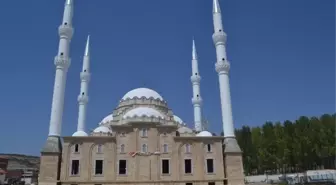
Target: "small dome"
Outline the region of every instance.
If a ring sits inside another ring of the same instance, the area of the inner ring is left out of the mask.
[[[113,114],[111,114],[107,116],[99,123],[99,125],[107,123],[111,121],[113,121]]]
[[[93,132],[96,133],[112,133],[111,129],[105,126],[100,126],[96,128],[96,130],[95,128]]]
[[[201,131],[200,133],[196,134],[196,136],[203,137],[209,137],[213,136],[212,133],[211,133],[207,131]]]
[[[122,98],[122,100],[131,99],[136,98],[134,97],[140,98],[144,97],[148,99],[151,98],[155,99],[159,99],[159,100],[163,101],[163,98],[155,91],[151,89],[145,88],[136,88],[138,89],[134,89],[125,94]]]
[[[85,132],[83,131],[77,131],[71,136],[78,137],[84,137],[89,135]]]
[[[163,114],[156,110],[152,108],[146,107],[138,107],[133,109],[132,109],[127,112],[126,113],[123,117],[123,119],[137,117],[144,117],[142,116],[149,117],[154,117],[163,119],[166,117]]]
[[[177,131],[182,134],[185,133],[193,133],[193,130],[187,127],[183,127],[185,126],[181,127],[177,130]]]
[[[174,121],[178,122],[179,124],[183,124],[183,120],[179,117],[175,115],[173,117]]]

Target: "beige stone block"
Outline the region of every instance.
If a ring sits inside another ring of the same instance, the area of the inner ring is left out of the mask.
[[[244,173],[242,159],[242,154],[240,153],[228,153],[226,154],[225,155],[225,171],[226,177],[228,181],[228,185],[244,185]]]
[[[60,162],[60,157],[58,153],[46,154],[42,153],[40,159],[40,167],[39,182],[55,182],[58,180],[60,169],[59,170],[60,166],[59,164]]]

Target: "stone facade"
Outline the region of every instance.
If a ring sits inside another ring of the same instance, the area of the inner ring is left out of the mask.
[[[64,142],[62,156],[60,157],[56,154],[42,154],[41,158],[40,183],[44,185],[56,185],[56,182],[63,184],[151,184],[184,184],[193,183],[189,185],[208,185],[214,182],[216,185],[231,184],[235,184],[239,185],[244,184],[243,172],[241,154],[236,154],[223,157],[222,137],[210,137],[206,138],[194,137],[177,137],[174,132],[166,133],[160,132],[160,128],[151,127],[148,133],[148,137],[141,137],[139,127],[130,127],[133,131],[123,135],[120,133],[113,136],[94,136],[82,138],[74,137],[64,137]],[[162,174],[162,159],[169,159],[169,174]],[[126,174],[119,174],[119,164],[120,160],[126,160]],[[72,173],[72,160],[79,160],[79,167],[78,174]],[[103,160],[102,173],[96,175],[96,160]],[[191,159],[191,173],[185,173],[185,159]],[[208,173],[206,159],[213,159],[213,173]],[[132,156],[134,151],[143,151],[142,144],[147,144],[149,154],[142,153]],[[208,151],[208,143],[210,146],[210,151]],[[62,162],[58,166],[58,161]],[[74,150],[78,147],[77,151]]]
[[[72,136],[64,137],[61,152],[42,152],[39,183],[43,185],[69,184],[142,184],[207,185],[222,185],[227,184],[242,185],[244,182],[241,153],[237,152],[226,154],[223,145],[224,137],[214,136],[206,131],[209,135],[202,135],[184,124],[174,120],[174,114],[165,101],[143,96],[121,100],[119,104],[104,122],[87,137],[76,137]],[[135,114],[130,114],[131,110]],[[100,129],[102,127],[108,130]]]
[[[112,182],[119,181],[123,182],[154,181],[211,181],[223,182],[224,176],[221,137],[206,138],[192,137],[176,137],[174,130],[163,132],[162,128],[153,127],[149,129],[147,137],[141,137],[141,125],[135,125],[138,127],[125,128],[125,130],[121,130],[114,136],[97,136],[84,139],[69,137],[64,137],[64,148],[62,166],[61,181],[75,183],[82,181],[94,181],[95,183],[104,182]],[[79,175],[71,175],[71,161],[77,159],[80,161]],[[103,174],[95,174],[95,160],[103,160]],[[184,168],[184,159],[191,159],[192,163],[191,173],[185,173]],[[207,158],[213,159],[214,169],[213,173],[207,173],[206,162]],[[169,159],[169,172],[163,175],[162,168],[162,159]],[[126,174],[119,174],[119,160],[126,160]],[[79,147],[79,152],[74,152],[77,144]],[[132,156],[134,151],[138,151],[141,153]],[[210,144],[210,152],[207,151],[207,144]],[[122,135],[122,131],[133,130]]]

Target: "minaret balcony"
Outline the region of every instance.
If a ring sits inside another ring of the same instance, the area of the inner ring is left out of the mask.
[[[71,59],[67,58],[69,57],[60,56],[56,56],[54,60],[54,63],[57,68],[68,69],[68,67],[69,67],[71,63]]]
[[[227,42],[226,41],[227,36],[225,32],[215,32],[212,36],[213,41],[215,45],[223,45]]]
[[[192,98],[192,104],[195,105],[199,105],[200,106],[201,105],[203,101],[201,97],[195,97],[197,98]]]
[[[218,73],[229,73],[230,67],[230,63],[227,61],[219,61],[215,64],[215,68],[217,72]]]
[[[71,26],[62,24],[62,25],[59,26],[58,30],[60,38],[63,38],[71,40],[72,36],[73,36],[73,32],[74,32],[72,27]]]
[[[90,73],[86,72],[82,72],[81,71],[80,76],[81,81],[84,81],[89,82],[90,81],[90,77],[91,77]]]
[[[191,82],[194,83],[200,83],[201,79],[202,78],[198,75],[192,75],[191,78]]]
[[[80,94],[80,96],[79,94],[77,101],[78,99],[79,104],[84,104],[88,103],[89,99],[88,96]]]

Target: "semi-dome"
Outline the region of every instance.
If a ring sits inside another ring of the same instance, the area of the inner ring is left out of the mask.
[[[163,101],[163,99],[160,94],[153,90],[148,88],[136,88],[138,89],[134,89],[125,94],[122,98],[122,100],[132,99],[136,97],[139,98],[146,97],[144,98],[150,99],[148,98],[158,99],[162,101]]]
[[[96,130],[95,128],[93,132],[96,133],[112,133],[112,130],[109,128],[105,126],[100,126],[96,128]]]
[[[193,130],[189,128],[184,126],[185,127],[180,127],[177,131],[182,134],[185,133],[189,133],[189,134],[193,133]]]
[[[203,137],[209,137],[213,136],[212,133],[211,133],[207,131],[201,131],[200,133],[196,134],[196,136]]]
[[[157,110],[154,109],[149,107],[139,107],[132,109],[127,112],[126,113],[123,117],[123,119],[137,117],[154,117],[164,119],[165,117],[164,115]]]
[[[89,135],[85,132],[83,131],[77,131],[71,136],[78,137],[84,137]]]
[[[107,122],[113,121],[113,114],[110,114],[104,118],[99,124],[101,125],[102,124],[109,123]]]
[[[179,117],[175,115],[173,117],[174,121],[178,122],[179,124],[183,124],[183,120]]]

